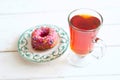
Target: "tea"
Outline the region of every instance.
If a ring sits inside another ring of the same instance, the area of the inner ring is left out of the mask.
[[[70,21],[73,26],[79,29],[86,30],[96,29],[100,24],[100,20],[96,17],[88,15],[77,15],[73,17],[72,17],[71,21]]]
[[[93,42],[94,38],[95,39],[97,33],[97,29],[100,25],[101,24],[99,19],[97,17],[85,14],[80,14],[82,15],[76,15],[71,18],[69,26],[70,26],[70,37],[71,35],[70,44],[71,48],[76,54],[83,55],[83,56],[91,52],[93,48],[94,43]]]

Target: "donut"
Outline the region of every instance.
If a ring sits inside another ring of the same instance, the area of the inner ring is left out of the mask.
[[[58,35],[56,31],[52,28],[48,27],[42,27],[35,29],[32,33],[31,40],[31,44],[33,49],[38,50],[43,50],[52,48],[57,44],[58,40]]]

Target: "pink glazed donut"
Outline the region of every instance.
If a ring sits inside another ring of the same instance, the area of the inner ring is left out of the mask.
[[[52,28],[48,27],[42,27],[35,29],[32,33],[31,40],[31,44],[33,49],[38,50],[42,50],[49,49],[53,47],[57,44],[58,40],[58,35],[56,31]]]

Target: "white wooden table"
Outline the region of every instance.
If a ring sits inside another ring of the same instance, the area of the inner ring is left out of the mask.
[[[113,80],[120,80],[120,35],[120,5],[120,1],[118,0],[89,0],[63,0],[65,1],[59,0],[9,0],[0,0],[0,80],[108,80],[106,79]],[[100,62],[94,65],[85,67],[83,68],[77,68],[69,64],[66,58],[67,50],[62,56],[57,59],[47,63],[43,64],[35,64],[23,59],[18,53],[17,50],[17,43],[20,36],[25,30],[36,25],[41,24],[53,24],[57,25],[61,27],[69,33],[69,29],[67,21],[67,17],[70,12],[77,8],[89,8],[94,9],[101,13],[104,19],[104,22],[102,27],[99,32],[98,36],[103,39],[107,46],[107,49],[106,54]]]

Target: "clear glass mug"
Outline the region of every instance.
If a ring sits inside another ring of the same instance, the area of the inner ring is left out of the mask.
[[[68,59],[71,64],[76,66],[80,66],[81,67],[87,65],[89,63],[94,61],[93,59],[99,60],[100,59],[103,57],[105,50],[105,46],[104,42],[99,38],[95,36],[97,35],[100,28],[103,23],[103,18],[100,13],[99,13],[96,11],[95,10],[82,8],[83,9],[77,9],[71,12],[68,16],[68,20],[70,32],[70,54],[68,55]]]

